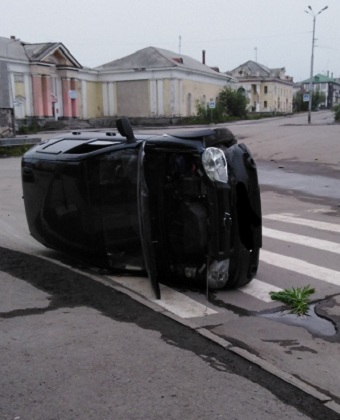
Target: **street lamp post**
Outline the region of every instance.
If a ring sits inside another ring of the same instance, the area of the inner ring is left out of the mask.
[[[314,57],[315,35],[315,31],[316,17],[321,13],[329,7],[327,6],[326,6],[317,13],[315,14],[313,11],[311,6],[307,6],[309,10],[305,10],[306,13],[311,15],[313,18],[313,28],[312,41],[311,62],[310,70],[309,91],[309,96],[308,117],[308,124],[312,123],[311,122],[312,97],[313,93],[313,71]]]

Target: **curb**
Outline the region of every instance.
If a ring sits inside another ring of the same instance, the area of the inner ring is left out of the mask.
[[[0,146],[3,147],[9,147],[27,145],[33,145],[37,144],[41,142],[41,138],[36,137],[32,138],[26,137],[24,138],[4,138],[0,139]]]

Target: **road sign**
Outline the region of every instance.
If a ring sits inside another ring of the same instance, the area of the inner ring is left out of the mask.
[[[307,93],[308,94],[304,94],[303,97],[303,102],[308,102],[309,100],[309,94]]]
[[[216,105],[215,102],[216,101],[209,101],[209,107],[210,109],[214,109]]]

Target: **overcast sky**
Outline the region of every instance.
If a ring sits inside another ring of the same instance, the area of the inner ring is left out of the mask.
[[[82,66],[95,67],[130,54],[145,47],[152,46],[166,49],[188,55],[200,61],[202,57],[202,50],[206,50],[206,64],[219,67],[222,72],[230,70],[249,60],[253,60],[272,68],[285,67],[287,74],[293,76],[295,82],[309,78],[311,57],[313,17],[304,12],[310,4],[315,13],[328,6],[316,19],[316,44],[314,54],[314,74],[331,72],[336,77],[340,77],[340,0],[144,0],[1,0],[0,15],[0,36],[7,37],[13,35],[25,42],[62,42]]]

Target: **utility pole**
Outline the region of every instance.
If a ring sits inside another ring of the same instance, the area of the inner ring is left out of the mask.
[[[313,17],[313,26],[312,41],[311,62],[310,70],[309,91],[309,96],[308,117],[308,124],[312,123],[311,122],[312,98],[313,94],[313,73],[314,57],[315,37],[315,33],[316,17],[321,13],[329,7],[327,6],[326,6],[317,13],[315,14],[312,9],[311,6],[308,6],[309,11],[305,9],[305,12]]]

